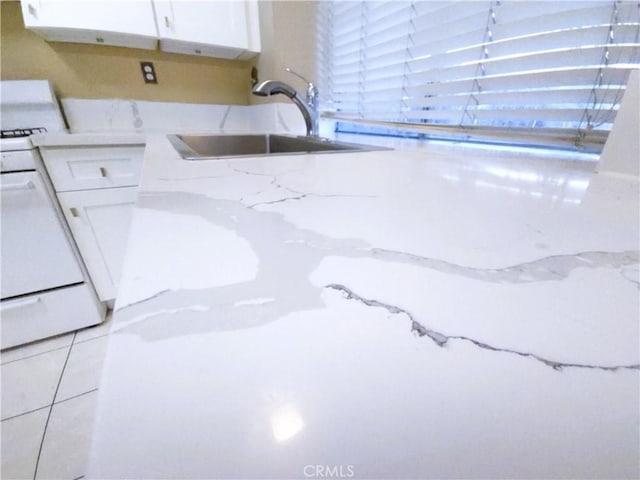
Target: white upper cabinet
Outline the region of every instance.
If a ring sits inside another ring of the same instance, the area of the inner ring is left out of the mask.
[[[56,41],[99,44],[150,49],[156,49],[158,37],[151,0],[81,0],[21,0],[22,13],[26,28],[33,30],[47,40]]]
[[[33,30],[47,40],[56,41],[99,44],[148,49],[156,49],[160,39],[160,50],[171,52],[231,59],[248,59],[260,51],[258,0],[234,0],[230,1],[204,0],[20,0],[26,28]]]
[[[169,52],[192,54],[231,59],[245,59],[259,52],[260,47],[258,9],[257,0],[213,1],[153,0],[155,11],[161,50]]]

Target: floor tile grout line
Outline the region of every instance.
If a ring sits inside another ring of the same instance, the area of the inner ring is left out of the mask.
[[[82,340],[80,340],[74,343],[76,345],[86,343],[90,341],[105,337],[110,335],[110,333],[107,333],[99,335],[86,339]]]
[[[13,360],[8,361],[1,364],[2,366],[17,362],[23,360],[24,360],[32,358],[49,353],[60,350],[70,347],[71,343],[68,344],[48,350],[23,357]]]
[[[6,365],[20,361],[32,358],[66,348],[70,347],[72,343],[62,346],[31,355],[30,355],[13,360],[8,361],[0,364],[2,365]],[[111,334],[105,333],[97,336],[75,342],[74,344],[77,345],[89,342],[90,341],[105,337]]]
[[[72,396],[38,408],[34,409],[15,415],[5,418],[1,419],[2,422],[13,419],[48,408],[50,408],[54,405],[58,405],[63,403],[80,397],[98,391],[98,387],[90,390]]]
[[[40,444],[38,451],[34,473],[33,480],[36,480],[38,471],[39,463],[44,443],[46,436],[47,429],[51,416],[52,411],[55,404],[57,394],[61,384],[68,361],[69,360],[74,343],[77,333],[78,332],[74,332],[72,339],[71,344],[67,353],[57,385],[55,390],[52,403],[50,407],[44,427]]]
[[[66,402],[83,396],[98,391],[98,388],[95,388],[72,396],[59,401],[53,403],[53,405],[59,405]]]
[[[7,421],[10,420],[39,411],[48,408],[50,408],[52,404],[47,404],[47,405],[18,414],[9,417],[3,418],[2,417],[1,422]]]

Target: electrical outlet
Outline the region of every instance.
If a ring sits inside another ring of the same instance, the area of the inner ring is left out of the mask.
[[[140,62],[142,72],[145,84],[146,83],[158,84],[157,78],[154,67],[152,62]]]

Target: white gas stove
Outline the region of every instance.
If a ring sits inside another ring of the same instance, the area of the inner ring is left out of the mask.
[[[2,129],[0,141],[1,244],[1,299],[0,303],[1,349],[8,348],[98,323],[104,319],[104,308],[98,301],[62,215],[38,150],[32,146],[28,135],[49,130],[64,131],[64,122],[48,82],[44,81],[1,82],[2,96]]]

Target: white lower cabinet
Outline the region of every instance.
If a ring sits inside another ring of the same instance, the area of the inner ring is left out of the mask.
[[[115,300],[127,244],[127,240],[133,209],[137,194],[137,187],[121,187],[115,188],[59,192],[58,197],[63,211],[91,278],[101,300],[109,302]]]
[[[40,146],[40,152],[55,189],[59,202],[84,263],[101,301],[113,306],[122,270],[133,209],[136,199],[144,152],[144,144],[111,144],[101,142],[93,145],[62,145]]]

